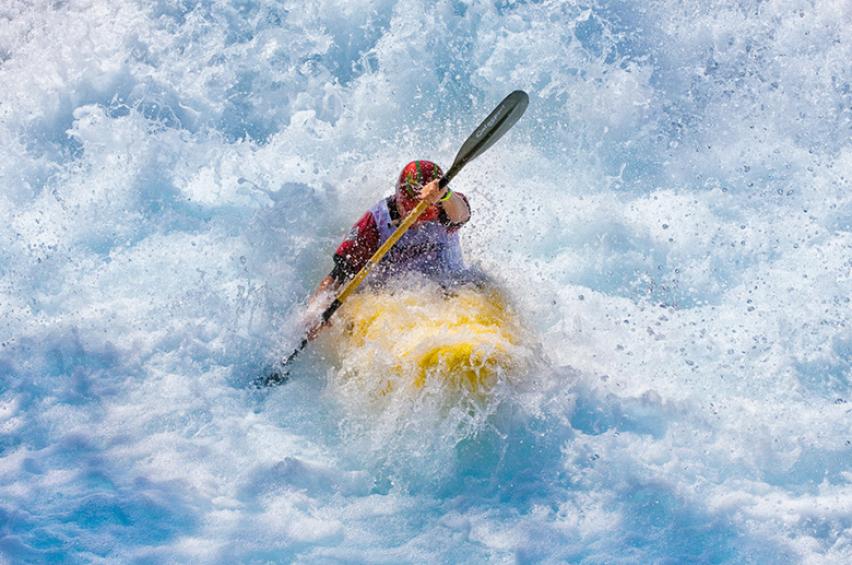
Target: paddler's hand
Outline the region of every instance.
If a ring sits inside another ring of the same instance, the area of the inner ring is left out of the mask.
[[[312,342],[319,334],[324,328],[331,325],[331,323],[327,321],[328,322],[318,323],[316,324],[307,331],[307,339]]]
[[[331,320],[327,320],[323,321],[321,314],[312,316],[311,321],[304,326],[307,327],[306,336],[308,341],[312,341],[325,329],[332,326]]]
[[[432,205],[439,201],[447,193],[447,187],[441,188],[439,186],[439,179],[431,181],[421,188],[418,195],[420,199],[428,202]]]
[[[334,299],[335,293],[340,285],[331,275],[327,275],[321,282],[308,301],[308,305],[302,316],[302,325],[307,328],[307,337],[309,341],[314,340],[324,328],[331,325],[330,321],[322,321],[322,314]]]
[[[448,199],[440,202],[440,205],[446,214],[449,221],[453,224],[461,224],[467,221],[470,217],[470,212],[467,202],[456,193],[451,193]],[[436,179],[430,182],[420,189],[419,195],[420,199],[428,201],[431,205],[435,205],[440,200],[446,196],[449,190],[449,187],[439,188],[439,180]]]

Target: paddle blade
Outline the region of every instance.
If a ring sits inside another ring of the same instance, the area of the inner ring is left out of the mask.
[[[448,181],[466,164],[488,149],[498,140],[518,121],[525,111],[529,103],[529,97],[524,91],[518,90],[508,95],[474,131],[460,149],[451,167],[446,176]]]

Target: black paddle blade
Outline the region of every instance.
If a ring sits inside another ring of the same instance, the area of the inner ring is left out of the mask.
[[[264,369],[264,374],[255,379],[252,384],[256,388],[261,389],[281,385],[287,383],[290,378],[289,373],[282,364],[277,364],[274,366],[269,366]]]
[[[264,370],[264,374],[257,378],[254,382],[255,388],[262,388],[280,385],[287,383],[290,379],[289,366],[295,357],[305,348],[308,343],[307,337],[302,340],[297,348],[287,357],[282,361],[271,366],[267,366]]]
[[[452,166],[446,175],[447,182],[469,162],[484,152],[503,136],[521,117],[529,104],[529,97],[524,91],[516,90],[507,96],[476,129],[464,143],[457,154]]]

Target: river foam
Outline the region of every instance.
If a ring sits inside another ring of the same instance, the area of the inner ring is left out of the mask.
[[[0,378],[0,557],[11,562],[73,561],[686,562],[849,562],[852,558],[852,307],[852,147],[851,10],[842,2],[426,2],[420,0],[289,3],[257,1],[60,2],[11,0],[0,7]],[[359,213],[390,190],[400,167],[415,156],[448,165],[463,140],[504,95],[519,87],[531,94],[528,112],[506,137],[465,169],[453,184],[471,200],[474,219],[460,232],[467,258],[506,287],[541,351],[526,388],[511,389],[480,418],[461,411],[426,415],[411,434],[387,434],[352,416],[333,385],[336,368],[318,349],[304,352],[288,385],[264,392],[248,386],[268,361],[294,347],[303,300],[331,267],[330,253]],[[421,431],[430,425],[452,448],[424,453]],[[389,450],[360,449],[378,436]]]

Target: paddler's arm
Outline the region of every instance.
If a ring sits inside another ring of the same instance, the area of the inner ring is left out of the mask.
[[[470,210],[466,199],[458,193],[453,192],[447,187],[440,189],[438,180],[433,180],[425,185],[420,191],[419,197],[433,204],[437,203],[446,215],[449,223],[453,225],[460,225],[466,223],[470,218]]]
[[[322,312],[330,305],[332,298],[341,285],[341,281],[336,278],[333,273],[326,276],[319,284],[308,300],[306,318],[308,327],[307,334],[308,341],[316,338],[322,328],[329,324],[321,321]]]
[[[333,274],[329,274],[320,282],[317,288],[308,300],[309,305],[313,304],[322,296],[326,296],[337,291],[341,287],[342,282],[336,278]]]
[[[307,317],[311,325],[308,331],[308,339],[313,340],[327,323],[321,323],[321,316],[324,310],[331,304],[333,297],[341,287],[359,271],[375,251],[378,246],[379,233],[371,212],[367,212],[355,224],[334,254],[334,268],[319,284],[317,288],[308,300]]]
[[[335,267],[319,284],[308,300],[308,310],[318,309],[317,304],[322,303],[323,310],[331,302],[331,298],[352,275],[349,268],[339,255],[334,255]]]

